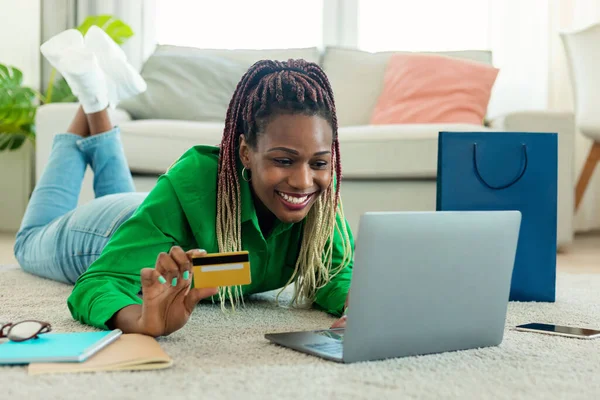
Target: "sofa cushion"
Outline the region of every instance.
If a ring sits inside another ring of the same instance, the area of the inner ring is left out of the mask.
[[[304,59],[310,62],[319,63],[320,59],[320,51],[318,47],[302,48],[268,49],[208,49],[170,45],[158,45],[155,52],[166,54],[190,56],[211,56],[223,58],[228,60],[245,64],[248,68],[257,61],[265,59],[285,61],[291,58],[296,59]]]
[[[343,175],[344,179],[379,179],[402,178],[406,179],[423,178],[435,178],[437,174],[437,151],[438,135],[440,131],[470,132],[475,131],[494,131],[481,125],[465,124],[402,124],[400,125],[384,125],[378,126],[370,125],[346,127],[339,128],[339,136]]]
[[[371,123],[376,125],[387,124],[426,123],[459,123],[482,124],[485,117],[493,86],[499,70],[492,66],[477,62],[438,55],[426,54],[393,54],[389,60],[384,79],[384,86],[371,118]]]
[[[244,74],[253,63],[262,59],[286,60],[290,58],[301,58],[315,62],[320,61],[318,48],[254,50],[215,50],[165,45],[159,45],[143,66],[141,74],[148,84],[147,90],[139,95],[120,102],[119,107],[129,113],[133,119],[167,119],[209,122],[224,121],[229,103],[237,85]]]
[[[375,178],[385,179],[392,178],[435,178],[437,169],[437,139],[439,131],[490,131],[494,130],[477,125],[465,124],[404,124],[376,126],[372,125],[345,127],[339,129],[340,148],[344,178],[356,179]],[[132,172],[155,174],[162,174],[186,151],[194,145],[216,145],[220,143],[224,127],[224,123],[162,120],[124,121],[120,126],[123,145]]]
[[[180,55],[159,52],[152,55],[144,64],[141,74],[147,83],[148,87],[146,91],[132,98],[120,101],[119,108],[126,110],[136,120],[156,118],[163,119],[198,121],[224,121],[227,109],[232,96],[239,81],[247,69],[246,65],[223,58],[207,55]]]
[[[211,122],[202,122],[163,120],[140,120],[125,122],[120,125],[123,146],[131,171],[138,173],[163,174],[187,149],[199,144],[214,145],[220,144],[225,123]]]
[[[322,66],[330,81],[334,93],[338,122],[340,126],[353,126],[369,124],[372,113],[383,88],[384,76],[388,61],[392,54],[400,54],[408,52],[380,52],[374,53],[351,49],[327,47],[323,57]],[[490,64],[492,63],[491,52],[483,50],[455,51],[423,53],[427,54],[438,54]]]

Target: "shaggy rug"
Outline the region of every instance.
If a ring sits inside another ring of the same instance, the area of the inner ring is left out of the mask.
[[[408,399],[449,398],[500,399],[547,399],[551,398],[586,399],[600,398],[600,340],[582,340],[513,331],[515,325],[535,321],[589,327],[600,327],[600,275],[580,275],[559,273],[556,304],[509,303],[504,342],[497,347],[347,365],[330,362],[271,344],[263,338],[266,332],[327,328],[335,319],[317,310],[298,310],[276,306],[271,293],[255,297],[244,309],[234,315],[223,315],[218,306],[200,306],[183,329],[168,337],[159,339],[160,346],[175,360],[171,368],[157,371],[111,372],[29,376],[24,366],[0,366],[0,397],[7,399],[155,399],[165,398],[238,399]],[[65,304],[72,287],[30,275],[13,266],[0,267],[0,321],[35,318],[52,322],[55,333],[93,330],[72,320]]]

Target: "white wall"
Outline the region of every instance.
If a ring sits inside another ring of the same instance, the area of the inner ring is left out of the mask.
[[[40,54],[39,50],[41,29],[40,16],[40,0],[0,0],[0,8],[2,15],[0,19],[0,63],[17,67],[23,72],[23,80],[25,85],[38,89],[40,85]],[[28,143],[18,151],[9,153],[5,152],[0,152],[0,231],[11,232],[16,232],[26,208],[33,183],[34,162],[33,147]]]
[[[0,10],[2,10],[2,16],[0,24],[0,63],[15,66],[23,72],[25,85],[38,89],[40,85],[40,54],[39,49],[40,45],[41,25],[40,20],[41,0],[0,0]]]
[[[562,111],[574,111],[574,105],[572,87],[564,45],[560,39],[559,32],[567,32],[582,29],[592,24],[600,22],[600,0],[551,0],[550,5],[551,14],[549,36],[550,47],[549,58],[550,63],[549,98],[549,108]],[[576,232],[596,230],[600,230],[600,168],[596,168],[589,183],[578,210],[575,214],[574,227]],[[575,161],[574,186],[580,175],[592,144],[591,140],[577,132],[575,139]]]

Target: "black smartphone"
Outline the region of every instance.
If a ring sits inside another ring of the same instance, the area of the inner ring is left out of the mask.
[[[530,332],[550,334],[583,339],[592,339],[600,337],[600,330],[589,329],[585,328],[572,327],[549,324],[535,323],[530,323],[528,324],[520,325],[515,328],[516,330]]]

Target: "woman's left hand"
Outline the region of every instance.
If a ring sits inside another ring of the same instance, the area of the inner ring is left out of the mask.
[[[345,328],[346,326],[347,316],[345,315],[345,311],[343,316],[339,319],[332,325],[330,329],[341,328]],[[350,291],[349,290],[345,303],[345,309],[346,311],[349,304]]]
[[[348,316],[344,315],[333,324],[330,329],[343,328],[347,327],[346,326],[347,317]]]

